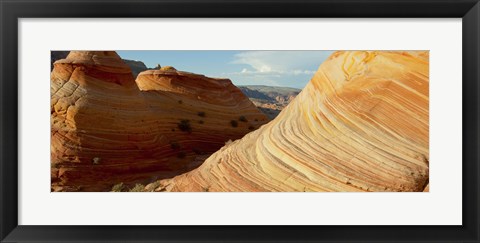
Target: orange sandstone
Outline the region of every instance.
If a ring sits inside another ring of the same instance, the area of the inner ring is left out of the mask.
[[[55,62],[51,77],[51,141],[52,191],[101,191],[110,189],[114,184],[170,177],[189,170],[198,165],[190,163],[199,155],[212,153],[224,145],[225,141],[237,139],[249,132],[248,126],[258,127],[267,122],[267,118],[227,79],[215,79],[195,74],[177,71],[173,68],[142,72],[135,81],[131,70],[114,51],[72,51],[66,58]],[[233,128],[228,121],[236,119],[241,115],[247,117],[249,122]]]
[[[404,52],[364,51],[344,51],[334,53],[328,60],[324,62],[303,91],[270,123],[234,142],[225,146],[211,156],[198,168],[188,173],[161,181],[156,191],[321,191],[423,191],[428,184],[429,172],[429,53],[421,51]]]

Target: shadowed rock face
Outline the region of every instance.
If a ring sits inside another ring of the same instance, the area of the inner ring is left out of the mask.
[[[208,158],[199,168],[171,179],[161,180],[155,191],[421,191],[428,191],[429,163],[429,52],[372,52],[348,51],[335,53],[323,63],[308,85],[304,89],[280,114],[277,118],[261,128],[230,144],[225,146]]]
[[[199,164],[192,164],[196,156],[212,153],[224,145],[226,141],[240,138],[250,131],[249,126],[257,128],[269,120],[228,80],[211,79],[205,76],[175,71],[148,71],[141,73],[136,82],[130,69],[114,51],[72,51],[66,59],[56,61],[51,76],[51,138],[52,190],[65,191],[71,190],[90,191],[99,191],[108,190],[116,183],[146,182],[156,178],[170,177],[192,169]],[[246,116],[249,122],[239,122],[238,127],[231,127],[230,120],[238,119],[240,115]]]
[[[124,59],[123,60],[130,68],[134,77],[136,78],[138,75],[140,73],[148,69],[144,63],[140,61]]]

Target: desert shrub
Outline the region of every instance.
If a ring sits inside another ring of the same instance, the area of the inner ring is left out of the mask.
[[[136,184],[134,187],[129,190],[129,192],[143,192],[145,187],[146,186],[144,186],[141,184]]]
[[[160,185],[160,181],[157,180],[157,181],[154,182],[149,185],[150,190],[151,192],[155,191],[155,189],[159,187],[161,184]]]
[[[181,159],[186,157],[186,153],[184,151],[180,151],[177,155],[177,158],[181,158]]]
[[[172,141],[170,143],[171,148],[174,150],[180,149],[181,145],[176,142]]]
[[[101,160],[102,159],[98,157],[94,157],[92,160],[92,163],[95,165],[99,164]]]
[[[201,117],[205,117],[206,115],[206,113],[202,111],[200,112],[198,112],[197,115]]]
[[[256,118],[253,120],[256,122],[258,122],[258,119]]]
[[[111,191],[114,192],[122,192],[123,188],[124,190],[124,186],[123,182],[121,182],[117,184],[112,187]]]
[[[247,128],[250,130],[254,130],[255,128],[255,127],[251,125]]]
[[[178,100],[178,104],[183,104],[183,101],[182,100]]]
[[[199,120],[198,123],[200,124],[204,124],[204,121],[203,120]]]
[[[232,127],[238,127],[238,122],[235,120],[231,120],[230,123]]]
[[[238,120],[243,122],[247,122],[248,121],[245,116],[240,116]]]
[[[177,131],[173,128],[170,130],[173,132]]]
[[[52,169],[56,169],[60,168],[60,164],[58,163],[51,163],[51,167]]]
[[[190,132],[192,131],[191,127],[190,122],[189,120],[181,120],[179,124],[178,123],[178,128],[182,131],[186,132]]]

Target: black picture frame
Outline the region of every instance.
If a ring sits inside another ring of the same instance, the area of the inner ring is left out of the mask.
[[[479,176],[479,127],[480,9],[479,0],[302,0],[261,0],[257,1],[225,0],[142,0],[96,1],[82,0],[0,0],[1,31],[0,90],[0,136],[1,196],[0,213],[1,217],[0,238],[3,242],[25,242],[29,241],[50,242],[88,241],[129,242],[244,242],[336,242],[355,241],[370,242],[374,241],[393,242],[479,242]],[[407,18],[411,17],[426,18],[462,18],[463,98],[462,104],[463,118],[463,169],[463,226],[457,226],[34,226],[18,225],[17,215],[18,209],[18,171],[17,167],[18,157],[18,23],[18,18],[48,18],[64,17],[129,18],[150,18],[173,17],[179,18],[200,17],[264,17],[350,18],[355,17],[363,18],[394,17]]]

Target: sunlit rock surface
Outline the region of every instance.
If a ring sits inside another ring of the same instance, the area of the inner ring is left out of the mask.
[[[164,70],[151,70],[140,73],[135,82],[130,69],[114,51],[72,51],[66,59],[56,61],[51,76],[51,137],[52,191],[99,191],[108,190],[116,183],[150,182],[155,179],[171,177],[195,168],[199,163],[192,163],[196,157],[215,152],[229,140],[236,140],[265,123],[269,120],[228,79],[214,79],[200,75],[177,71],[172,68]],[[232,126],[231,121],[238,120],[240,116],[244,116],[246,121],[238,121],[236,127]]]
[[[324,62],[306,87],[273,121],[240,139],[222,148],[206,160],[199,168],[171,179],[161,180],[155,191],[284,191],[424,191],[428,191],[429,165],[429,53],[420,51],[404,52],[347,51],[334,53],[328,60]]]

